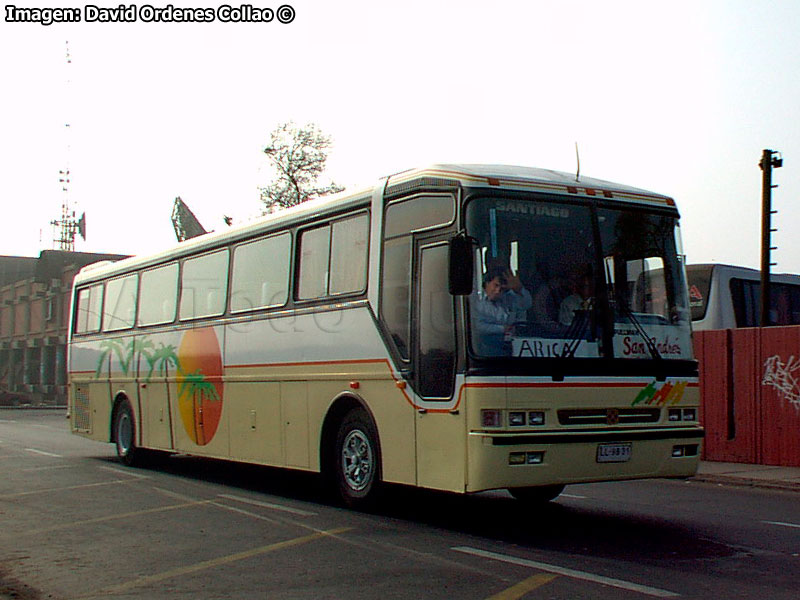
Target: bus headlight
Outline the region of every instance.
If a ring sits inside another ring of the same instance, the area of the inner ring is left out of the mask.
[[[545,424],[545,413],[541,411],[532,411],[528,413],[528,426],[541,426]]]
[[[521,412],[513,411],[509,413],[509,426],[524,426],[526,421],[526,412]]]
[[[668,421],[672,422],[689,421],[697,421],[697,408],[677,408],[668,410]]]

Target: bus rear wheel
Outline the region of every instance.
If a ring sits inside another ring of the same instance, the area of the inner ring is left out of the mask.
[[[533,503],[542,503],[552,501],[561,494],[566,486],[563,485],[550,485],[544,486],[513,488],[508,489],[509,493],[518,500]]]
[[[334,468],[335,484],[338,495],[347,506],[354,508],[363,508],[375,502],[380,482],[380,454],[377,434],[371,419],[363,409],[355,409],[346,414],[337,431],[334,459]]]
[[[128,400],[123,400],[118,406],[114,414],[113,429],[117,455],[121,462],[128,466],[133,466],[139,463],[141,450],[135,445],[136,429],[132,409]]]

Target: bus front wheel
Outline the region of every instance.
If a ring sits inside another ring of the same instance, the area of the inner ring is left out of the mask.
[[[516,488],[512,488],[508,489],[509,493],[518,500],[526,502],[537,503],[542,503],[552,501],[561,494],[566,486],[563,485],[549,485],[545,486],[530,487]]]
[[[135,440],[136,428],[132,409],[128,400],[123,400],[118,406],[114,414],[113,428],[117,454],[121,462],[128,466],[133,466],[139,462],[139,454],[141,451],[136,447]]]
[[[375,500],[380,482],[380,454],[377,434],[371,419],[363,409],[354,409],[349,412],[341,422],[336,437],[334,470],[336,488],[339,496],[348,507],[362,508],[370,504]]]

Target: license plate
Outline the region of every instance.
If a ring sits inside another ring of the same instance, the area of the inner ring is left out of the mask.
[[[599,444],[597,450],[597,462],[600,463],[626,462],[630,460],[632,451],[632,443],[609,443],[607,444]]]

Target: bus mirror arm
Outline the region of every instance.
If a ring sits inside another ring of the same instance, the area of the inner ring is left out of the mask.
[[[462,230],[454,236],[449,242],[448,262],[449,268],[448,278],[449,286],[450,295],[469,295],[473,292],[474,272],[473,247],[477,245],[477,240],[469,236]]]

